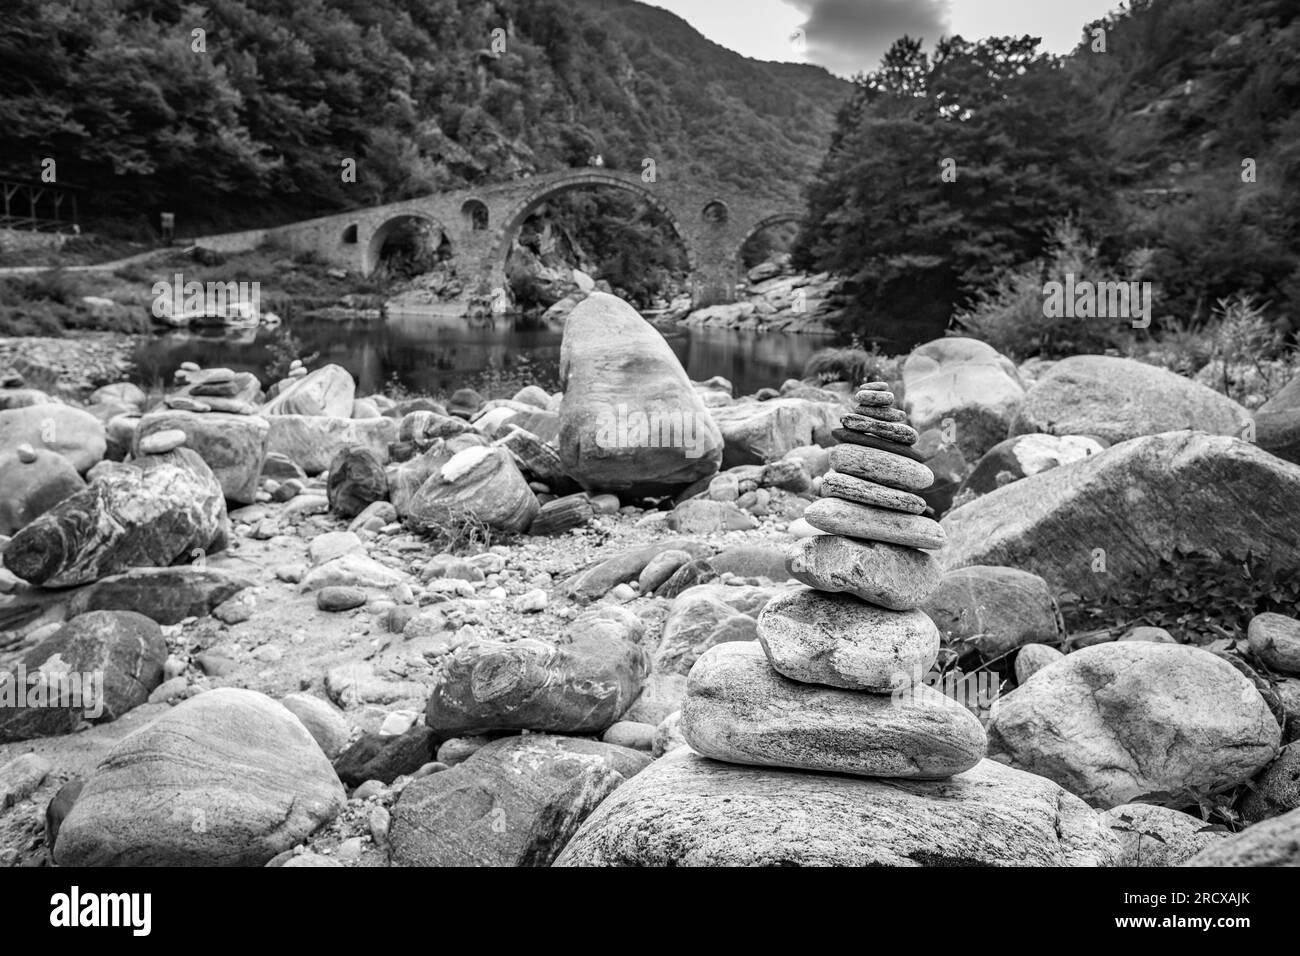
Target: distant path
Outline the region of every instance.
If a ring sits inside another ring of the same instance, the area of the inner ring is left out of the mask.
[[[168,253],[184,253],[190,251],[195,247],[168,246],[158,248],[110,262],[85,265],[68,265],[22,266],[0,267],[0,277],[34,274],[50,271],[56,269],[69,272],[111,272],[124,267],[148,261]]]

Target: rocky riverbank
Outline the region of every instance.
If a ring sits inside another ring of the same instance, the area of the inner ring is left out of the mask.
[[[596,291],[566,321],[561,393],[530,386],[502,399],[460,390],[446,402],[361,394],[342,368],[296,366],[266,392],[251,374],[186,366],[161,397],[115,382],[73,406],[27,386],[0,389],[0,750],[0,864],[345,866],[802,863],[1136,865],[1293,862],[1300,811],[1294,784],[1300,714],[1300,601],[1283,583],[1237,600],[1240,616],[1198,627],[1197,608],[1125,607],[1118,617],[1105,600],[1123,582],[1177,573],[1187,552],[1266,553],[1284,582],[1300,571],[1300,467],[1293,463],[1297,408],[1287,389],[1254,416],[1222,395],[1148,365],[1095,355],[1021,368],[981,343],[952,337],[925,345],[879,382],[782,382],[740,397],[722,379],[691,383],[661,337],[624,302]]]

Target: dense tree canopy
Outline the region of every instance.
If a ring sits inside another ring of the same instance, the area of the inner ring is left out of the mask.
[[[911,38],[898,40],[875,72],[857,78],[855,94],[840,108],[829,151],[807,191],[809,215],[796,247],[796,262],[808,269],[830,269],[849,278],[855,304],[850,321],[861,335],[919,340],[941,331],[955,309],[997,286],[1009,270],[1043,256],[1046,238],[1068,217],[1101,249],[1102,264],[1118,277],[1150,279],[1158,286],[1157,306],[1161,318],[1195,325],[1209,317],[1217,300],[1239,292],[1263,296],[1295,322],[1300,293],[1300,10],[1293,0],[1135,0],[1128,8],[1084,28],[1080,45],[1065,59],[1043,55],[1032,38],[944,39],[930,56]],[[1147,264],[1141,277],[1124,271],[1138,259]],[[1254,183],[1242,175],[1248,159],[1257,171]]]
[[[157,210],[176,210],[183,228],[244,227],[420,195],[434,190],[586,163],[598,153],[611,168],[640,169],[643,157],[654,157],[664,175],[704,176],[777,198],[794,199],[824,146],[837,102],[851,87],[818,68],[756,63],[714,46],[668,12],[617,0],[211,0],[185,5],[166,0],[9,0],[0,29],[0,174],[35,181],[43,158],[55,158],[60,182],[87,187],[99,218],[157,222]],[[340,163],[348,157],[358,162],[356,183],[343,182]]]

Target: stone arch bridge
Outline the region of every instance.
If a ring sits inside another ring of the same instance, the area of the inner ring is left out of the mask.
[[[261,230],[205,237],[194,240],[197,245],[218,251],[244,251],[270,241],[296,252],[312,251],[331,264],[368,275],[378,266],[385,240],[397,226],[413,219],[426,221],[441,231],[450,248],[453,263],[475,299],[489,302],[506,288],[506,259],[523,223],[545,202],[568,191],[591,187],[610,187],[630,191],[657,208],[671,225],[684,248],[690,268],[693,298],[697,306],[732,301],[740,274],[740,250],[747,240],[766,227],[802,219],[802,213],[728,189],[660,177],[648,183],[638,174],[592,167],[547,173],[509,182],[447,192]]]

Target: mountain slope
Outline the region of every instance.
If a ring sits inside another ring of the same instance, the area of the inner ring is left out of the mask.
[[[598,153],[612,167],[637,171],[648,156],[669,174],[708,177],[793,203],[826,144],[837,105],[852,87],[817,68],[755,62],[713,44],[669,12],[624,0],[208,0],[200,7],[183,7],[166,0],[10,0],[0,31],[0,175],[36,180],[45,157],[57,160],[59,182],[87,187],[92,213],[103,219],[157,222],[156,212],[172,209],[189,229],[245,227],[415,196],[437,190],[583,164]],[[341,166],[356,161],[356,182],[346,182]]]

